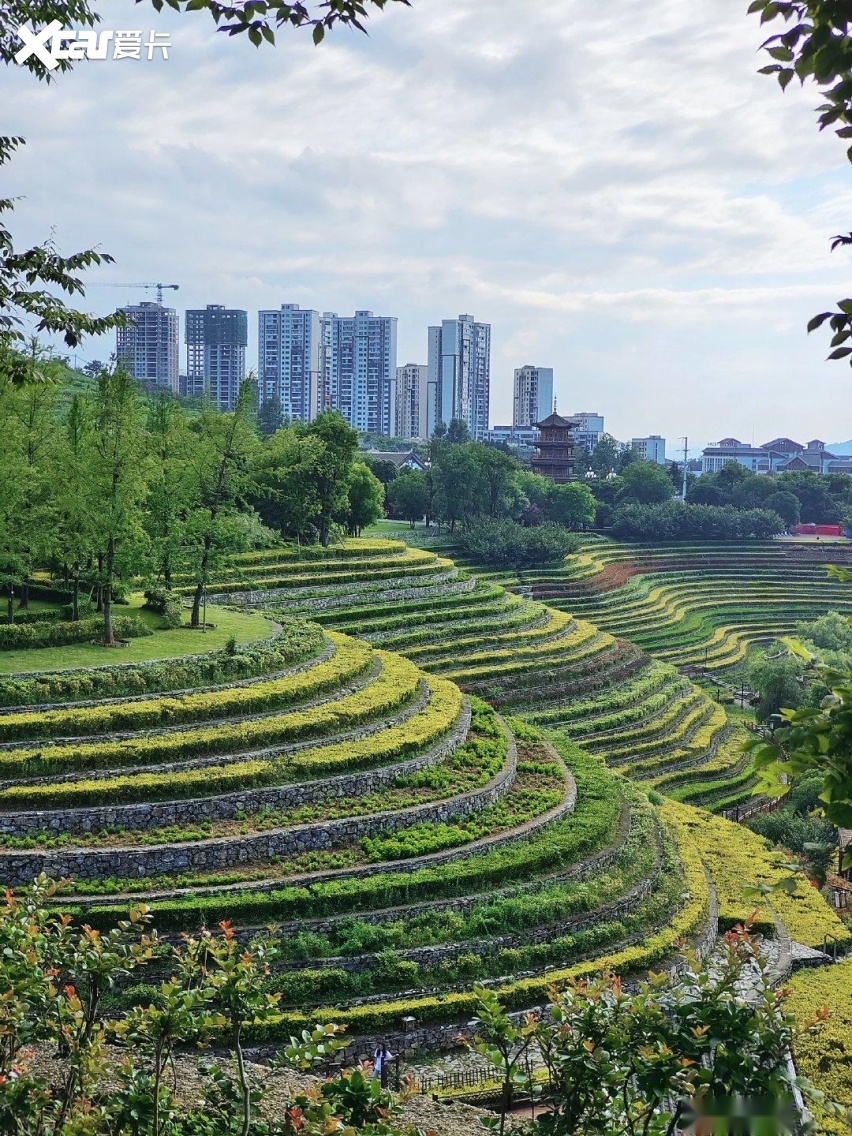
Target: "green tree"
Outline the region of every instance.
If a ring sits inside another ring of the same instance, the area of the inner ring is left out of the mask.
[[[385,490],[381,481],[375,477],[366,464],[356,461],[350,468],[347,494],[348,498],[344,521],[348,535],[360,536],[362,529],[374,523],[383,515],[384,509]]]
[[[190,570],[195,581],[191,619],[192,627],[200,627],[202,602],[211,570],[220,556],[233,548],[236,534],[232,521],[239,505],[251,490],[251,466],[257,440],[251,421],[251,391],[247,385],[242,385],[234,412],[223,414],[207,406],[194,424],[192,476],[189,489],[193,506],[187,518],[187,547]]]
[[[611,434],[603,433],[600,437],[589,459],[589,468],[601,479],[609,474],[616,471],[619,465],[619,460],[623,447]]]
[[[429,492],[426,475],[421,471],[412,470],[399,473],[390,484],[387,493],[388,504],[392,513],[402,519],[409,521],[413,529],[416,522],[423,519],[429,508]]]
[[[793,493],[782,490],[769,494],[763,502],[764,507],[777,513],[789,528],[799,522],[801,511],[800,501]]]
[[[364,460],[370,470],[374,475],[383,485],[387,491],[392,482],[400,472],[393,461],[386,459],[379,459],[369,456],[365,456]]]
[[[471,434],[466,421],[458,418],[454,418],[450,421],[446,436],[447,441],[451,444],[462,444],[471,441]]]
[[[483,445],[479,443],[470,443],[472,454],[479,468],[485,496],[484,507],[489,516],[496,517],[505,515],[513,498],[513,474],[518,468],[518,462],[508,454],[495,447]]]
[[[672,483],[664,467],[653,462],[637,459],[625,467],[621,475],[622,485],[618,498],[619,503],[630,502],[641,504],[651,504],[669,501],[673,495]]]
[[[852,653],[852,619],[835,611],[830,611],[810,621],[797,623],[796,632],[798,637],[817,650]]]
[[[475,443],[465,443],[457,445],[442,443],[433,462],[433,474],[435,485],[435,512],[454,532],[457,522],[468,523],[476,516],[486,511],[488,499],[488,491],[482,475],[482,468],[476,457]]]
[[[321,510],[320,491],[317,475],[325,453],[325,443],[317,437],[307,436],[302,425],[281,429],[266,440],[257,455],[254,473],[254,487],[252,499],[259,511],[264,522],[281,533],[303,539],[315,539],[318,531],[317,519]]]
[[[571,482],[559,485],[551,483],[548,488],[545,507],[545,515],[547,520],[564,526],[573,530],[581,529],[594,523],[596,512],[596,502],[591,490],[586,483]]]
[[[263,438],[268,437],[287,424],[280,399],[277,394],[273,394],[263,400],[258,409],[257,418],[258,431]]]
[[[145,448],[144,413],[135,382],[126,371],[117,369],[101,375],[93,404],[93,411],[84,442],[83,463],[87,471],[90,499],[98,504],[92,518],[93,540],[98,559],[98,580],[104,616],[104,640],[107,645],[114,645],[112,606],[116,586],[131,579],[137,572],[147,544],[143,523],[143,506],[147,491],[148,462]]]
[[[95,520],[98,503],[92,499],[91,485],[87,469],[87,441],[91,428],[90,424],[93,407],[78,394],[72,399],[64,429],[54,436],[48,461],[49,478],[53,487],[50,504],[49,522],[51,534],[50,559],[70,582],[72,592],[71,617],[74,622],[80,619],[80,591],[82,574],[95,555]]]
[[[148,413],[147,430],[151,463],[146,506],[146,527],[151,544],[151,555],[155,574],[167,590],[171,590],[173,575],[186,566],[188,545],[187,518],[196,502],[194,494],[198,484],[193,475],[192,456],[194,448],[194,439],[185,413],[173,397],[161,393],[152,404]]]
[[[804,671],[801,661],[785,651],[779,652],[773,653],[768,651],[760,652],[750,661],[747,671],[748,684],[760,695],[755,711],[758,721],[766,723],[783,708],[795,708],[801,703],[803,692],[799,679]]]
[[[358,449],[358,434],[348,424],[338,411],[328,410],[320,413],[307,428],[307,434],[320,440],[325,446],[316,468],[316,487],[319,506],[316,520],[321,546],[327,547],[335,519],[345,514],[348,504],[348,489],[350,469]]]

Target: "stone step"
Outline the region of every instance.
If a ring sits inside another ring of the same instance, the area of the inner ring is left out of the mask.
[[[833,963],[834,960],[831,955],[821,950],[812,948],[796,941],[791,941],[791,958],[793,971],[804,968],[821,966]]]

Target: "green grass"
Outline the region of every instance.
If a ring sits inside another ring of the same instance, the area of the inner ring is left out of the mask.
[[[161,629],[162,620],[157,614],[142,609],[143,597],[135,594],[128,605],[114,607],[115,614],[135,614],[156,630],[154,635],[130,641],[127,646],[120,648],[78,644],[69,646],[0,652],[0,674],[68,669],[95,666],[110,666],[122,663],[133,663],[209,652],[223,648],[233,635],[240,644],[259,640],[271,631],[270,621],[260,615],[248,614],[210,605],[207,609],[207,622],[217,625],[203,632],[185,627],[174,629]]]

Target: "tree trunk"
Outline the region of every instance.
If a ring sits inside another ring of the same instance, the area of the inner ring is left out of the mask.
[[[14,585],[10,582],[8,585],[7,616],[9,624],[14,624],[15,619],[14,598]]]
[[[112,580],[114,564],[115,546],[114,538],[110,537],[108,543],[105,564],[105,576],[102,590],[104,622],[104,639],[106,645],[111,646],[115,644],[112,619]]]
[[[72,578],[73,582],[72,587],[72,622],[78,622],[80,617],[79,608],[79,566],[75,565]]]
[[[196,628],[200,625],[200,612],[203,593],[206,581],[212,542],[212,534],[208,532],[204,539],[204,549],[200,566],[199,578],[194,595],[191,616],[191,627]]]
[[[22,586],[21,598],[18,606],[19,610],[29,610],[29,583],[27,579],[24,579]]]

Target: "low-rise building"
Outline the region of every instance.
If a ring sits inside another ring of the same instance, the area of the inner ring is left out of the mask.
[[[665,439],[657,434],[645,437],[631,438],[631,449],[635,451],[640,458],[662,465],[667,461],[665,452],[666,444]]]
[[[810,471],[821,474],[839,472],[852,473],[852,460],[836,456],[827,451],[823,441],[815,438],[804,445],[786,437],[779,437],[757,447],[741,442],[735,438],[726,438],[703,450],[701,473],[716,473],[729,462],[735,462],[757,474],[764,474],[801,471]]]
[[[596,412],[578,412],[571,415],[571,419],[578,424],[574,432],[575,445],[583,446],[591,455],[604,431],[604,417]]]

